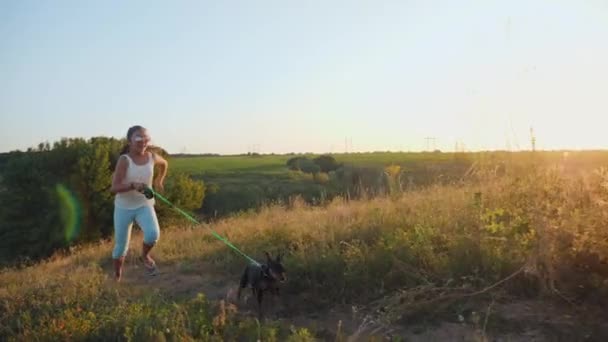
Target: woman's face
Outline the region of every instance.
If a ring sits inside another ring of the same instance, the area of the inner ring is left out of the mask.
[[[135,131],[130,140],[130,150],[136,153],[141,153],[145,152],[146,149],[150,140],[150,137],[145,129],[140,129],[136,131]]]

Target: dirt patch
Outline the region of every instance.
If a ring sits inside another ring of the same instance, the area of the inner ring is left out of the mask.
[[[215,301],[227,298],[233,289],[236,289],[238,279],[230,279],[231,275],[211,270],[202,264],[195,266],[190,265],[186,268],[179,264],[164,264],[158,263],[158,274],[154,276],[148,275],[142,263],[137,260],[128,260],[124,266],[122,283],[136,285],[141,287],[159,290],[169,298],[177,300],[194,297],[199,293],[204,293],[209,300]],[[112,272],[108,266],[108,272]]]

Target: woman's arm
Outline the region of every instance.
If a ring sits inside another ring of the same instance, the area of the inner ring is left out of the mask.
[[[113,193],[125,192],[136,189],[137,184],[133,183],[123,184],[124,180],[126,176],[127,166],[128,168],[128,162],[125,157],[121,156],[118,161],[113,175],[112,184],[110,191]]]
[[[163,190],[164,186],[164,182],[168,169],[168,161],[158,154],[154,154],[154,158],[155,164],[159,166],[159,171],[160,173],[155,177],[156,179],[154,183],[156,188],[161,191]]]

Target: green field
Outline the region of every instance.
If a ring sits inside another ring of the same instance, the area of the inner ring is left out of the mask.
[[[174,172],[183,172],[195,179],[204,181],[207,191],[200,213],[208,217],[224,216],[274,203],[283,203],[297,196],[302,197],[307,203],[318,203],[336,196],[350,196],[355,192],[368,192],[374,194],[382,194],[390,191],[385,175],[386,166],[399,165],[398,173],[394,182],[398,183],[399,190],[425,187],[436,183],[447,184],[458,182],[473,169],[477,170],[487,168],[493,172],[500,172],[508,163],[512,168],[525,167],[532,161],[545,165],[561,165],[566,161],[571,169],[597,167],[608,164],[608,152],[601,151],[566,152],[562,151],[542,152],[498,152],[459,153],[422,153],[386,152],[335,154],[330,155],[345,166],[321,179],[311,174],[290,171],[286,165],[287,160],[296,157],[305,157],[312,159],[319,155],[247,155],[225,156],[180,156],[170,158],[170,169]],[[358,186],[363,189],[354,189]]]
[[[298,156],[305,156],[313,159],[316,155],[306,154],[308,155],[256,155],[252,156],[244,155],[231,156],[175,157],[171,159],[172,167],[177,170],[186,172],[193,175],[201,175],[223,173],[233,173],[237,172],[248,173],[255,173],[274,174],[287,172],[286,163],[288,159]],[[381,152],[377,153],[365,153],[331,154],[338,162],[365,165],[412,164],[423,162],[433,162],[450,161],[454,159],[455,154],[451,153],[420,153]]]
[[[228,172],[247,172],[270,173],[285,172],[285,162],[291,157],[282,155],[256,156],[217,156],[195,157],[173,157],[171,160],[171,167],[179,171],[187,172],[192,175],[214,174]]]
[[[170,159],[172,169],[188,173],[193,176],[207,176],[214,177],[227,174],[261,174],[274,175],[288,172],[286,165],[287,160],[294,157],[301,156],[307,157],[311,159],[319,155],[305,154],[297,155],[255,155],[251,156],[245,155],[223,156],[184,156],[174,157]],[[395,152],[378,152],[374,153],[364,153],[330,154],[340,163],[362,166],[383,166],[395,164],[414,169],[421,165],[459,162],[464,160],[470,163],[482,160],[503,160],[515,156],[519,158],[529,154],[529,152],[510,153],[506,152],[462,153],[417,153]],[[564,152],[543,152],[537,156],[544,159],[552,159],[559,160]],[[579,156],[594,154],[606,155],[606,152],[579,152]],[[572,154],[575,159],[577,154]]]
[[[312,203],[346,194],[357,176],[345,175],[339,171],[326,175],[324,180],[311,174],[290,171],[286,165],[287,160],[296,157],[305,157],[312,159],[319,155],[241,155],[237,156],[190,156],[171,157],[170,167],[173,172],[185,172],[194,179],[203,180],[208,189],[201,212],[209,216],[223,216],[245,210],[255,209],[267,204],[287,201],[296,196],[300,196],[307,202]],[[440,153],[356,153],[331,155],[337,162],[353,169],[360,168],[368,188],[377,188],[378,178],[383,177],[384,167],[390,165],[398,165],[419,183],[428,183],[439,173],[461,175],[470,165],[471,161],[462,154]]]

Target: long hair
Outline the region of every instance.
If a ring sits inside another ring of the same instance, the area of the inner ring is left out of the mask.
[[[120,156],[129,152],[129,143],[133,134],[137,131],[145,128],[139,125],[136,125],[131,127],[128,130],[126,138],[127,138],[127,142],[125,146],[122,149],[120,153]]]

